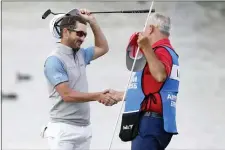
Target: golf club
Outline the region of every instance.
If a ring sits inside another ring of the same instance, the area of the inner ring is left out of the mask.
[[[145,9],[143,10],[127,10],[113,11],[94,11],[90,13],[92,14],[97,14],[112,13],[148,13],[149,11],[149,9]],[[42,19],[46,19],[50,14],[56,15],[61,14],[66,14],[64,13],[56,13],[52,12],[49,8],[42,16]],[[151,13],[154,13],[155,11],[155,9],[153,9],[152,8]]]

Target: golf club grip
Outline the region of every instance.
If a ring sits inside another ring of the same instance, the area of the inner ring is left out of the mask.
[[[90,12],[93,14],[106,13],[147,13],[150,11],[147,9],[145,10],[126,10],[122,11],[124,10],[118,11],[100,11]],[[155,12],[155,9],[152,9],[151,13],[152,11],[152,13]]]
[[[49,9],[42,15],[42,19],[46,19],[46,18],[50,13],[51,15],[51,10]]]

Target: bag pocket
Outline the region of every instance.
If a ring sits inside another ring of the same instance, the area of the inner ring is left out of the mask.
[[[126,142],[131,141],[138,135],[139,131],[139,123],[141,115],[141,112],[133,112],[131,113],[123,113],[122,118],[121,126],[119,136],[122,141]]]

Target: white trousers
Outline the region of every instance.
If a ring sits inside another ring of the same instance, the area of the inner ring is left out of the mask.
[[[47,128],[44,133],[44,137],[48,139],[48,143],[51,150],[89,150],[92,136],[92,131],[90,125],[88,126],[76,126],[68,124],[62,123],[48,123]]]

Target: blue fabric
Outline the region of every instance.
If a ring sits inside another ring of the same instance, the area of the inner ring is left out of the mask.
[[[46,60],[44,68],[44,73],[49,82],[54,86],[58,85],[58,84],[63,82],[68,81],[68,76],[66,71],[64,67],[64,65],[60,60],[60,59],[55,56],[51,56]]]
[[[124,111],[126,112],[139,111],[141,103],[145,96],[144,95],[142,89],[142,73],[143,75],[142,71],[138,72],[135,72],[133,76],[128,90],[126,96],[126,102],[125,100],[126,106]]]
[[[167,147],[170,142],[173,135],[164,131],[163,128],[163,119],[150,117],[146,116],[143,116],[140,122],[139,131],[139,135],[132,141],[131,146],[131,150],[163,150]]]
[[[83,53],[84,58],[86,65],[91,64],[89,63],[93,60],[94,52],[94,48],[96,47],[92,46],[87,48],[82,48],[81,50]]]
[[[164,127],[165,131],[176,134],[178,133],[177,129],[176,120],[176,105],[177,97],[179,86],[179,81],[174,79],[168,78],[167,79],[165,83],[160,92],[161,97],[162,99],[163,109],[164,123]],[[174,51],[171,48],[164,46],[163,45],[164,49],[165,47],[172,57],[173,65],[179,66],[178,57]],[[178,73],[177,76],[179,76]]]
[[[179,86],[179,80],[175,79],[173,79],[170,77],[172,76],[168,77],[159,93],[162,99],[163,112],[164,128],[165,131],[171,133],[178,134],[177,130],[176,121],[176,103]],[[135,72],[132,80],[131,85],[128,89],[126,97],[125,105],[125,109],[124,112],[129,113],[140,110],[141,104],[143,101],[145,96],[142,90],[142,79],[143,69],[142,71],[136,72]],[[171,55],[172,56],[173,66],[174,68],[175,66],[179,67],[178,58],[178,57],[174,51],[167,47],[165,47]],[[176,73],[175,75],[178,79],[178,74]]]

